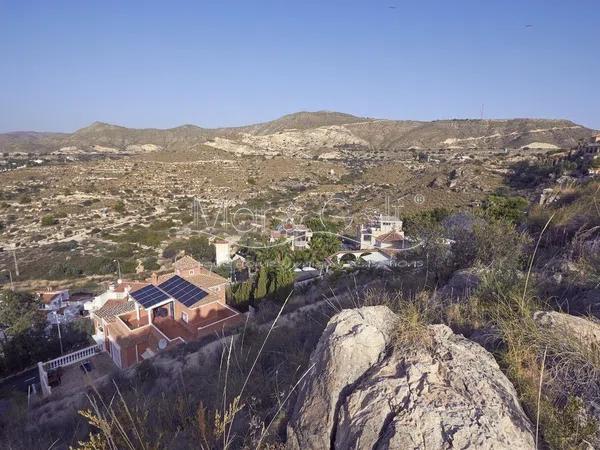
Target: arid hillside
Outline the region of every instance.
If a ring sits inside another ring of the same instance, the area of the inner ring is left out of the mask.
[[[567,120],[527,119],[485,120],[442,120],[429,122],[384,120],[358,117],[342,113],[322,112],[301,112],[284,116],[274,121],[241,127],[208,129],[192,125],[185,125],[170,129],[134,129],[98,122],[70,134],[23,132],[0,134],[0,153],[23,152],[37,153],[60,152],[125,152],[134,153],[145,152],[153,148],[172,150],[189,150],[200,144],[238,154],[270,155],[277,154],[296,157],[313,157],[325,154],[327,159],[335,159],[337,151],[351,151],[355,157],[365,157],[368,150],[396,151],[410,149],[436,149],[569,148],[591,135],[594,131]],[[148,146],[144,150],[138,146]]]

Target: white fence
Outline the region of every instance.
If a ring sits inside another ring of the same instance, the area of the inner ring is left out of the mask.
[[[60,357],[49,361],[43,364],[45,370],[54,369],[58,367],[63,367],[71,365],[87,359],[102,351],[103,350],[102,345],[97,344],[92,346],[91,346],[69,354]]]
[[[43,363],[39,362],[38,363],[38,367],[40,382],[42,393],[45,397],[50,395],[52,390],[48,382],[48,376],[46,371],[43,366]]]

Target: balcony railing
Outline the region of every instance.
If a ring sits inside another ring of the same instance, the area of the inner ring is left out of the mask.
[[[47,370],[54,369],[58,367],[63,367],[78,363],[87,359],[102,351],[102,345],[97,344],[77,351],[43,363],[44,369]]]

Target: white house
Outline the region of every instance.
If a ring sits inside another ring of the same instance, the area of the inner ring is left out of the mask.
[[[395,247],[404,239],[403,221],[393,216],[387,216],[380,214],[373,220],[367,224],[359,226],[357,239],[360,245],[360,249],[384,248]]]
[[[46,291],[37,293],[38,297],[43,304],[43,309],[55,311],[62,307],[67,305],[70,298],[69,289],[64,289],[62,290]]]

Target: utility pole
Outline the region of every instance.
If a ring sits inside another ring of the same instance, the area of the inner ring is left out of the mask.
[[[9,269],[9,276],[11,289],[14,293],[15,288],[14,290],[14,287],[12,275],[12,273]]]
[[[13,256],[15,269],[15,273],[16,277],[18,277],[20,276],[18,264],[16,256],[16,248],[13,248]]]
[[[58,334],[60,346],[61,356],[63,355],[63,349],[61,332],[59,318],[58,320],[58,315],[56,311],[54,311],[54,314],[57,325],[58,330]]]
[[[119,260],[115,259],[115,260],[112,261],[115,262],[116,262],[118,267],[118,279],[121,280],[122,280],[122,277],[120,264]]]

